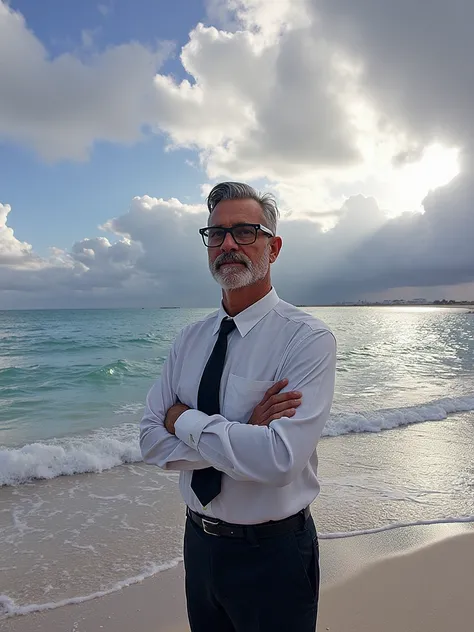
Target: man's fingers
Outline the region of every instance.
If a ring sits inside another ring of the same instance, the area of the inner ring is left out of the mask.
[[[260,404],[262,408],[262,412],[267,412],[273,406],[277,404],[287,403],[292,400],[297,399],[301,399],[302,396],[301,392],[295,391],[291,391],[284,393],[276,394],[272,396],[264,403]]]
[[[288,384],[288,380],[289,379],[285,378],[281,380],[280,380],[267,390],[267,394],[272,395],[277,393]]]
[[[264,421],[262,421],[257,425],[263,425],[267,426],[274,420],[281,419],[279,418],[286,417],[291,417],[295,415],[296,411],[293,407],[290,409],[281,411],[276,413],[272,415]]]
[[[284,412],[285,410],[294,409],[301,405],[301,399],[297,398],[299,399],[294,399],[273,405],[269,408],[267,412],[267,416],[271,416],[277,413]]]
[[[291,408],[291,409],[277,413],[271,417],[271,421],[282,418],[283,417],[291,417],[295,415],[296,414],[296,410],[295,408]]]
[[[254,410],[249,421],[250,425],[267,425],[273,420],[285,416],[294,416],[296,407],[301,404],[302,393],[298,391],[292,391],[284,393],[279,393],[283,388],[288,385],[289,380],[285,378],[277,382],[268,389],[261,401]]]
[[[276,394],[285,387],[288,383],[288,379],[285,378],[277,382],[268,389],[265,394],[261,402],[260,403],[261,405],[267,402],[269,398]]]

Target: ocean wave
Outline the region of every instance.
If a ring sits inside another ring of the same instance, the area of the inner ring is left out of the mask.
[[[134,424],[129,423],[110,429],[100,429],[84,437],[71,437],[60,440],[54,440],[47,442],[28,444],[18,449],[0,449],[0,486],[21,484],[36,479],[52,479],[57,477],[91,472],[98,473],[126,463],[138,462],[142,460],[138,440],[138,427]]]
[[[129,338],[122,338],[121,343],[141,346],[148,346],[159,343],[163,341],[163,337],[156,334],[147,333],[142,336],[133,337]]]
[[[147,361],[137,362],[124,359],[120,359],[108,364],[95,368],[87,373],[84,377],[87,381],[94,382],[108,381],[112,379],[120,379],[124,377],[144,377],[149,376],[150,366],[155,364],[158,360],[154,358],[152,361]]]
[[[143,413],[145,405],[144,402],[138,402],[134,403],[122,404],[118,408],[114,410],[114,414],[121,415],[135,415],[141,413]]]
[[[76,364],[72,366],[61,366],[32,364],[28,366],[13,366],[0,369],[0,388],[3,394],[4,389],[24,389],[24,383],[29,385],[29,394],[33,390],[57,390],[65,387],[86,385],[91,386],[100,386],[104,384],[114,384],[134,378],[148,378],[159,375],[160,369],[164,362],[165,356],[159,355],[141,361],[120,359],[102,365],[84,364]]]
[[[331,415],[323,431],[323,436],[330,437],[353,433],[378,432],[412,424],[430,421],[438,421],[446,419],[451,414],[474,411],[474,394],[455,398],[445,398],[414,406],[363,412],[339,413]]]
[[[0,386],[7,385],[15,384],[15,382],[28,377],[36,372],[41,368],[39,364],[23,367],[12,366],[3,368],[0,368]]]
[[[92,380],[108,379],[111,377],[120,377],[132,373],[132,369],[130,361],[120,359],[111,363],[98,367],[87,373],[86,378]]]
[[[123,359],[118,360],[101,366],[87,365],[76,365],[72,367],[68,367],[34,364],[26,366],[13,366],[0,369],[0,387],[13,387],[26,381],[34,379],[36,383],[41,382],[46,378],[54,381],[54,387],[58,388],[66,382],[71,383],[84,382],[96,382],[124,376],[136,375],[140,375],[144,374],[144,369],[141,370],[140,364]],[[42,384],[35,384],[35,388],[39,388]]]
[[[50,479],[60,476],[92,472],[98,473],[123,464],[142,461],[139,445],[139,429],[137,424],[128,422],[109,429],[99,429],[84,437],[75,437],[30,444],[18,449],[8,448],[0,450],[0,486],[21,484],[36,479]],[[330,417],[323,431],[323,436],[331,437],[354,433],[375,433],[415,423],[444,420],[451,414],[474,410],[474,395],[454,398],[446,398],[411,407],[363,412],[336,413]],[[116,412],[137,413],[139,407],[132,406]]]
[[[111,349],[118,349],[122,347],[114,340],[102,340],[99,342],[77,342],[73,340],[47,340],[45,341],[41,341],[30,347],[29,352],[34,354],[37,353],[44,354],[45,352],[49,353],[83,353],[87,351],[103,350],[104,348]],[[26,355],[28,352],[22,352]]]
[[[116,380],[123,378],[128,378],[145,377],[149,379],[151,375],[158,375],[160,366],[164,363],[166,356],[160,355],[151,358],[139,361],[135,361],[124,359],[120,359],[105,365],[97,367],[80,377],[89,382],[98,382]]]
[[[115,339],[104,339],[97,342],[79,341],[73,338],[55,339],[31,340],[26,344],[23,341],[22,344],[16,345],[12,343],[8,346],[3,344],[2,339],[2,347],[5,351],[5,356],[14,355],[19,355],[23,357],[48,354],[79,353],[83,353],[88,351],[103,350],[104,348],[111,349],[117,349],[122,347]]]

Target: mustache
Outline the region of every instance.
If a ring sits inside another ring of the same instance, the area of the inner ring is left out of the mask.
[[[248,268],[248,262],[247,258],[242,255],[236,253],[227,253],[222,253],[214,262],[215,269],[219,269],[223,264],[230,263],[239,263],[243,264]]]

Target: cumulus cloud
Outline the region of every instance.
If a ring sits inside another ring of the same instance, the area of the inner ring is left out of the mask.
[[[283,212],[281,230],[285,246],[273,272],[283,296],[300,303],[353,299],[394,288],[469,287],[474,280],[474,261],[469,236],[473,234],[473,117],[474,78],[465,69],[474,55],[474,42],[469,33],[474,7],[463,0],[395,3],[372,0],[300,0],[209,0],[207,23],[197,24],[179,53],[185,80],[158,71],[167,49],[158,44],[152,51],[138,44],[126,44],[80,58],[69,54],[51,59],[42,43],[28,29],[23,17],[0,1],[0,60],[0,135],[32,147],[46,159],[85,159],[96,141],[136,142],[145,128],[166,136],[169,150],[194,149],[204,173],[203,194],[217,178],[255,180],[277,192]],[[214,304],[219,291],[208,274],[205,251],[196,230],[207,221],[203,205],[185,205],[178,198],[134,197],[126,214],[112,218],[102,226],[103,235],[80,240],[68,251],[52,249],[49,258],[38,258],[30,245],[19,241],[5,222],[11,208],[0,205],[0,287],[9,301],[26,301],[25,296],[83,304]],[[415,171],[435,142],[460,149],[462,173],[447,186],[428,193],[421,212],[414,212],[435,181],[422,181]]]
[[[427,148],[437,141],[462,148],[467,140],[453,133],[441,135],[434,123],[423,134],[417,131],[419,121],[400,114],[409,104],[399,99],[398,76],[414,75],[405,92],[419,95],[423,87],[422,64],[401,64],[396,73],[388,72],[377,47],[364,46],[365,30],[357,31],[360,21],[362,30],[372,28],[368,41],[376,37],[377,18],[370,27],[371,3],[367,1],[359,12],[358,3],[340,2],[340,12],[329,3],[252,0],[215,0],[209,3],[210,19],[217,20],[220,27],[199,25],[191,31],[188,42],[182,49],[180,59],[189,78],[181,81],[162,73],[155,76],[156,100],[156,130],[167,132],[170,148],[186,147],[198,150],[202,167],[210,179],[266,179],[279,193],[284,206],[297,208],[302,215],[328,211],[328,207],[340,206],[347,197],[357,192],[376,196],[384,208],[388,207],[393,214],[418,208],[428,188],[420,191],[415,182],[409,187],[400,177],[405,166],[422,158]],[[411,54],[415,56],[415,42],[422,50],[426,37],[421,9],[418,16]],[[410,19],[408,4],[404,2],[402,8]],[[379,15],[388,3],[377,4]],[[395,53],[387,65],[398,62]],[[450,112],[455,115],[453,94]],[[384,26],[391,29],[392,19]],[[372,64],[380,70],[371,72]],[[422,107],[430,105],[425,98]]]
[[[474,220],[470,203],[474,191],[471,183],[459,177],[449,185],[431,194],[425,199],[425,213],[408,213],[389,219],[372,197],[353,196],[334,212],[338,219],[332,228],[326,229],[312,218],[284,218],[279,227],[285,245],[273,271],[274,283],[283,297],[298,304],[321,303],[372,297],[388,288],[436,288],[466,283],[465,292],[474,280],[474,250],[471,246],[471,236],[474,232]],[[206,252],[197,230],[207,223],[208,213],[203,205],[187,205],[174,198],[168,200],[144,196],[134,198],[127,213],[109,220],[101,228],[115,237],[112,241],[105,237],[87,238],[75,243],[69,252],[53,248],[49,259],[40,259],[22,246],[16,246],[20,258],[0,260],[0,286],[8,306],[35,304],[45,306],[109,306],[134,305],[149,306],[166,305],[201,306],[215,305],[219,296],[219,288],[208,272]],[[25,255],[36,260],[36,268],[22,265]],[[450,203],[450,212],[446,211],[446,200]]]
[[[168,133],[173,146],[197,148],[201,153],[201,160],[211,178],[229,176],[247,178],[285,178],[316,167],[348,166],[360,157],[356,139],[361,131],[348,111],[349,95],[353,87],[350,67],[337,57],[325,40],[310,38],[308,28],[289,28],[268,41],[262,34],[244,30],[230,33],[200,24],[190,33],[190,42],[182,49],[181,60],[184,68],[193,78],[193,83],[187,80],[178,83],[169,76],[159,75],[155,78],[158,125]]]
[[[48,160],[85,159],[96,141],[132,143],[142,138],[147,129],[166,136],[169,149],[190,148],[196,150],[208,178],[266,179],[280,192],[284,204],[301,207],[301,212],[327,211],[327,206],[342,205],[343,194],[371,193],[356,186],[385,184],[393,173],[394,157],[412,147],[403,126],[381,124],[381,113],[374,107],[373,86],[368,86],[364,51],[356,50],[331,24],[331,13],[315,10],[316,4],[307,0],[296,3],[289,0],[214,0],[208,7],[218,26],[199,24],[190,32],[189,40],[181,49],[180,59],[186,79],[156,72],[170,47],[162,44],[150,50],[136,43],[113,46],[102,52],[91,51],[80,58],[69,53],[52,59],[42,43],[28,29],[24,18],[0,0],[0,81],[0,136],[29,145]],[[390,189],[381,203],[397,199]],[[85,45],[92,44],[91,33],[85,33]],[[291,199],[284,196],[291,189]]]
[[[0,0],[0,136],[32,147],[46,160],[66,159],[85,160],[95,141],[134,143],[142,137],[144,126],[153,119],[153,77],[170,49],[169,44],[157,44],[153,50],[134,42],[112,47],[101,53],[92,53],[84,60],[69,53],[51,58],[42,43],[28,28],[23,16]],[[90,33],[85,42],[90,41]]]
[[[188,78],[181,81],[170,75],[156,73],[171,47],[162,43],[151,50],[136,43],[115,46],[80,58],[68,53],[52,59],[41,41],[29,30],[23,16],[0,1],[0,86],[0,135],[27,144],[48,160],[86,158],[95,141],[131,143],[141,139],[145,129],[167,134],[170,148],[190,147],[196,149],[209,178],[267,178],[276,184],[298,182],[302,176],[324,178],[361,180],[373,167],[370,157],[390,165],[393,157],[433,141],[444,131],[443,139],[463,144],[464,123],[470,124],[471,78],[459,70],[462,60],[472,57],[472,39],[464,36],[469,22],[464,12],[435,0],[427,13],[425,3],[400,2],[395,9],[390,3],[365,0],[360,3],[339,0],[335,2],[247,0],[214,0],[209,3],[209,15],[222,27],[196,25],[181,51],[180,60]],[[85,48],[92,46],[92,32],[83,31]],[[442,41],[450,41],[450,51],[444,51]],[[106,5],[97,5],[104,14]],[[424,28],[429,21],[429,36]],[[404,19],[395,19],[394,11]]]
[[[180,59],[189,79],[178,81],[172,76],[156,72],[171,47],[162,43],[151,50],[137,43],[114,46],[81,58],[67,53],[52,59],[43,44],[28,28],[23,16],[0,1],[0,86],[0,135],[31,146],[45,159],[86,159],[95,141],[130,143],[139,140],[145,128],[168,135],[170,148],[191,147],[199,150],[202,162],[211,177],[227,174],[249,177],[287,176],[315,166],[347,165],[358,159],[357,135],[362,131],[347,108],[353,100],[352,70],[323,36],[313,37],[307,23],[309,14],[286,0],[278,3],[236,3],[236,14],[242,29],[231,32],[198,24],[190,33],[189,41],[182,49]],[[94,32],[82,31],[84,48],[92,49]]]
[[[12,207],[8,204],[0,204],[0,264],[14,264],[18,266],[24,266],[31,261],[31,257],[32,245],[25,242],[22,242],[15,237],[13,229],[7,225],[7,219]]]
[[[52,247],[49,257],[40,257],[33,252],[31,245],[22,243],[14,237],[12,229],[0,224],[0,290],[3,307],[28,306],[121,306],[131,304],[146,306],[155,306],[164,304],[205,305],[215,302],[219,292],[207,269],[206,253],[197,229],[206,224],[208,213],[204,206],[183,204],[177,199],[166,200],[144,196],[134,198],[127,213],[109,220],[101,228],[112,235],[112,239],[102,236],[79,240],[68,251]],[[9,205],[0,205],[0,218],[10,212]]]

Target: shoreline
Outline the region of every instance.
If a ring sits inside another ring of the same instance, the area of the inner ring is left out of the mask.
[[[146,307],[135,307],[78,307],[72,308],[68,307],[42,308],[13,308],[1,309],[0,313],[5,312],[30,312],[35,311],[42,312],[65,311],[121,311],[128,310],[132,311],[147,310],[151,311],[168,310],[191,310],[195,309],[200,310],[215,310],[216,306],[196,306],[192,307],[188,306],[180,306],[164,307],[160,306]],[[317,304],[299,304],[295,307],[304,308],[335,307],[414,307],[445,308],[474,309],[474,302],[449,304],[421,303],[411,303],[409,302],[401,304],[393,303],[389,304],[379,303],[369,303],[360,304],[335,304],[331,303]]]
[[[468,627],[462,627],[463,621],[455,618],[471,606],[472,576],[474,565],[474,524],[446,524],[408,527],[382,533],[356,536],[342,540],[320,540],[322,578],[319,624],[318,629],[335,632],[394,632],[446,632],[451,628],[435,626],[446,623],[442,610],[447,608],[450,622],[457,632],[468,632]],[[175,567],[105,596],[40,612],[10,616],[0,620],[4,632],[32,632],[40,630],[51,632],[95,632],[100,629],[104,632],[127,632],[131,629],[149,629],[151,624],[156,632],[188,632],[184,590],[184,572],[182,562]],[[417,620],[416,628],[406,627],[407,616]],[[434,610],[427,611],[427,598],[438,605]],[[388,625],[386,612],[391,612],[393,628]],[[399,617],[405,617],[404,624],[400,623]],[[453,600],[458,605],[452,609]]]
[[[391,308],[395,307],[402,308],[440,308],[474,310],[474,303],[439,304],[431,303],[410,303],[408,302],[399,304],[395,303],[386,304],[380,303],[349,304],[332,304],[298,305],[299,308],[309,308],[332,307],[336,308],[371,307]]]

